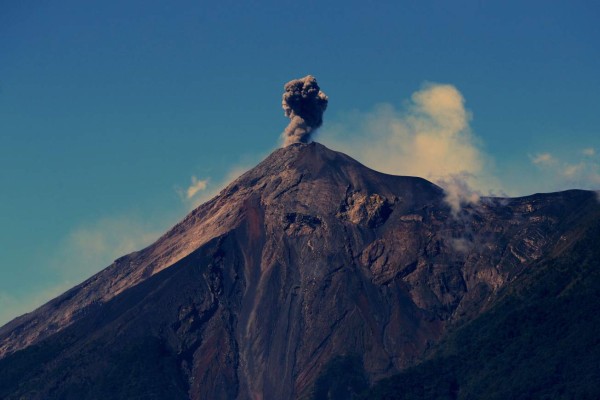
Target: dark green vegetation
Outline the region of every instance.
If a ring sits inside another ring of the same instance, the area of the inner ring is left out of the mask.
[[[56,399],[83,399],[88,398],[127,399],[143,398],[148,399],[187,399],[185,382],[178,376],[178,367],[176,361],[160,342],[147,338],[143,338],[140,342],[116,347],[106,352],[107,364],[102,368],[89,369],[85,355],[80,359],[74,359],[70,369],[53,368],[52,363],[38,364],[41,360],[46,361],[49,357],[55,357],[57,348],[51,348],[44,345],[36,345],[0,362],[0,371],[7,371],[7,374],[0,372],[0,398],[7,399],[17,398],[36,399],[44,399],[47,394]],[[47,382],[61,382],[61,386],[48,387]],[[27,393],[19,398],[14,393]],[[156,376],[163,376],[165,379],[151,379]]]
[[[360,393],[368,389],[368,380],[364,371],[362,358],[358,355],[350,355],[342,357],[336,357],[329,362],[324,371],[317,380],[312,395],[312,399],[347,399],[356,397]]]
[[[364,398],[375,399],[599,399],[600,395],[600,222],[596,211],[583,226],[575,227],[570,233],[575,239],[572,244],[524,272],[500,294],[499,299],[491,309],[472,321],[460,326],[441,343],[426,362],[375,385]]]

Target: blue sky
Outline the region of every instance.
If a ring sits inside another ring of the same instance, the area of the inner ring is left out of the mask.
[[[281,144],[279,136],[287,122],[281,109],[282,86],[288,80],[313,73],[331,100],[317,140],[348,152],[368,164],[395,173],[412,173],[406,150],[424,126],[434,130],[428,141],[449,133],[451,142],[437,142],[449,152],[466,151],[475,160],[465,170],[475,191],[519,195],[577,187],[600,190],[600,6],[595,1],[429,1],[331,2],[79,1],[2,2],[0,10],[0,323],[28,310],[100,270],[118,256],[147,244],[239,172],[253,165]],[[462,119],[454,131],[443,123],[430,125],[438,110],[424,100],[433,94],[450,95],[453,115]],[[194,185],[198,191],[188,199],[188,189]],[[385,160],[374,151],[388,149]],[[386,145],[399,142],[396,150]]]

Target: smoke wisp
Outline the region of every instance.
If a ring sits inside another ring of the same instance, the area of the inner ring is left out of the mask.
[[[292,80],[285,84],[284,89],[285,91],[282,98],[282,107],[284,110],[285,116],[289,118],[290,122],[283,132],[284,142],[284,147],[294,143],[306,143],[310,141],[311,132],[321,126],[323,122],[323,114],[327,107],[328,101],[327,95],[321,91],[314,76],[310,75],[303,78]]]

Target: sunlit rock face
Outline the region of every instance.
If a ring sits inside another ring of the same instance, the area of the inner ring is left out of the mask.
[[[0,398],[98,398],[106,396],[188,399],[288,399],[312,396],[319,381],[335,362],[345,359],[367,385],[421,361],[425,351],[444,337],[451,328],[484,312],[500,290],[519,278],[519,274],[577,240],[575,228],[586,219],[586,210],[599,208],[593,192],[573,191],[511,199],[484,198],[454,214],[444,200],[444,190],[421,178],[383,175],[317,143],[296,144],[280,149],[232,183],[214,199],[202,205],[148,248],[122,257],[100,273],[37,310],[0,328]]]

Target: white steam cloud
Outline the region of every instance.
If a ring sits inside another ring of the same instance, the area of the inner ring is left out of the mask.
[[[474,204],[478,203],[481,197],[481,193],[469,186],[468,181],[471,177],[468,173],[464,172],[463,173],[450,175],[444,178],[440,178],[436,180],[437,184],[444,188],[446,195],[445,200],[451,208],[452,212],[456,216],[464,204]]]
[[[480,148],[479,141],[473,134],[469,126],[471,114],[465,107],[465,101],[461,93],[451,84],[427,84],[420,90],[414,93],[404,109],[399,110],[388,104],[379,105],[374,111],[367,113],[356,113],[344,119],[351,121],[350,125],[340,124],[329,127],[324,138],[327,144],[346,152],[374,169],[391,174],[419,176],[431,180],[446,189],[447,201],[454,213],[458,212],[463,204],[477,202],[481,193],[487,193],[497,189],[498,185],[496,180],[487,170],[490,161]]]

